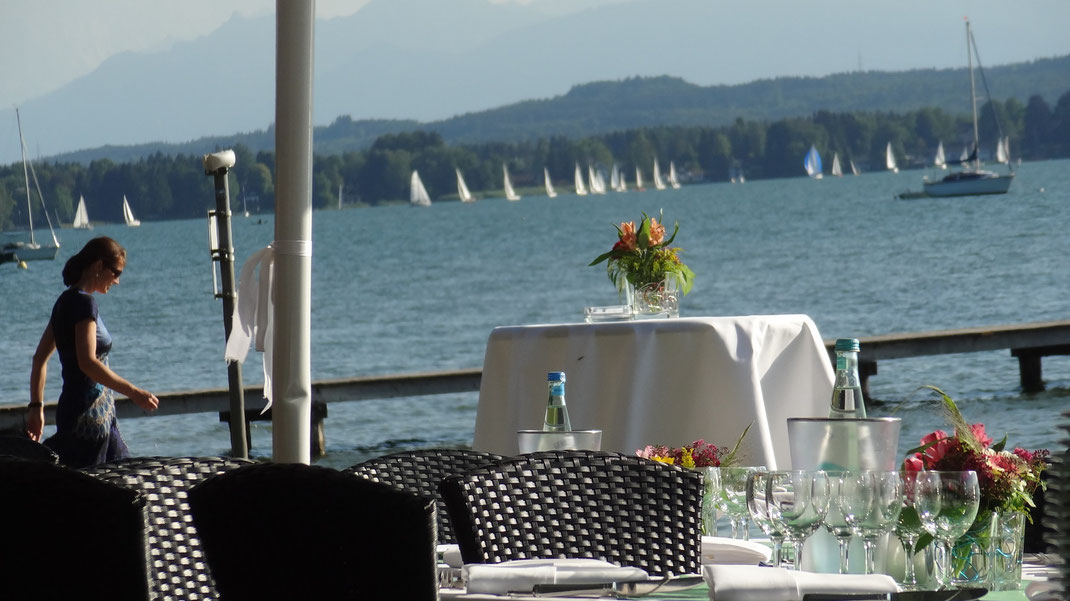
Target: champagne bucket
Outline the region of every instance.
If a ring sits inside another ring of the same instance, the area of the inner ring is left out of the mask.
[[[557,450],[600,450],[602,430],[547,431],[539,430],[519,430],[517,436],[519,453],[524,454],[538,451]]]

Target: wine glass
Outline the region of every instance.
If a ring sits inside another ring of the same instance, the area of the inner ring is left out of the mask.
[[[749,540],[749,513],[746,501],[747,482],[751,474],[764,469],[764,466],[738,467],[723,467],[719,467],[721,499],[725,512],[729,516],[732,527],[733,538],[745,540]]]
[[[976,517],[980,500],[980,492],[976,471],[922,471],[917,477],[914,504],[923,528],[936,540],[936,578],[940,589],[950,588],[953,576],[951,551],[955,540],[965,534]]]
[[[825,527],[837,540],[839,548],[839,574],[848,574],[849,566],[849,559],[848,555],[849,545],[853,532],[846,520],[840,505],[842,478],[846,472],[836,472],[828,471],[831,497],[829,509],[824,520]]]
[[[924,531],[917,511],[914,505],[915,498],[919,471],[902,471],[900,475],[903,487],[902,508],[895,527],[895,532],[905,551],[905,567],[904,578],[901,584],[902,589],[908,591],[919,589],[915,573],[914,559],[917,540]]]
[[[748,480],[746,497],[748,510],[750,517],[759,528],[769,537],[773,544],[771,562],[774,567],[779,567],[782,559],[782,550],[784,535],[774,524],[770,518],[767,499],[770,494],[769,485],[769,472],[764,470],[752,473]]]
[[[820,527],[829,507],[830,489],[828,476],[824,471],[794,470],[769,472],[767,486],[767,504],[769,517],[775,527],[793,544],[795,552],[794,568],[800,571],[803,555],[803,545],[806,539]]]
[[[704,492],[702,500],[702,526],[704,535],[717,536],[717,511],[725,513],[725,506],[722,499],[721,490],[720,467],[707,467],[703,469],[704,479]]]
[[[862,539],[865,555],[865,574],[875,573],[874,556],[876,540],[891,529],[895,523],[902,509],[902,483],[897,471],[864,470],[848,472],[841,477],[838,504],[853,533]]]

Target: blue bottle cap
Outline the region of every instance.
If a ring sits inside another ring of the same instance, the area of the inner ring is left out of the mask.
[[[860,348],[858,339],[851,338],[849,339],[837,339],[835,346],[836,351],[860,352]]]
[[[559,371],[555,372],[549,372],[547,378],[548,381],[555,382],[565,382],[566,380],[565,372]]]

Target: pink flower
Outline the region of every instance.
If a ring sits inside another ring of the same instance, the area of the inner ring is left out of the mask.
[[[1017,447],[1013,449],[1013,453],[1029,465],[1034,461],[1034,453],[1028,451],[1021,447]]]
[[[624,249],[631,251],[636,249],[636,231],[634,222],[623,222],[620,226],[620,240],[623,244]]]
[[[923,471],[925,467],[921,458],[917,456],[913,457],[909,457],[905,459],[903,465],[904,471],[911,472]]]
[[[993,439],[986,434],[984,425],[980,423],[971,425],[971,430],[975,439],[980,443],[982,447],[987,448],[992,443]]]
[[[941,430],[937,430],[923,437],[921,440],[922,445],[926,445],[934,442],[937,443],[925,450],[923,455],[922,453],[916,453],[916,458],[921,461],[930,469],[946,455],[952,446],[953,440],[948,437],[947,433]]]
[[[650,221],[651,223],[650,227],[649,246],[652,247],[660,244],[664,241],[665,229],[663,225],[658,223],[657,219],[651,217]]]

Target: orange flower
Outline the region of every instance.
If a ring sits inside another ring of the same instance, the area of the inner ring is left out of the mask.
[[[651,218],[649,245],[652,247],[660,244],[664,241],[665,230],[664,226],[658,222],[655,218]]]
[[[620,240],[623,244],[625,249],[630,251],[636,249],[636,231],[634,222],[621,223],[620,230]]]

